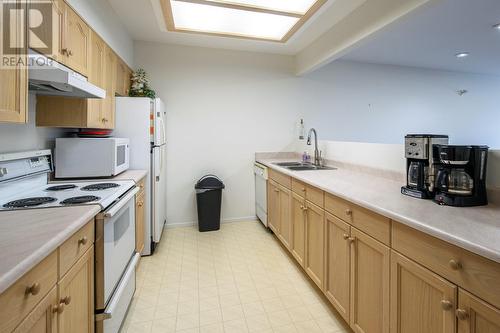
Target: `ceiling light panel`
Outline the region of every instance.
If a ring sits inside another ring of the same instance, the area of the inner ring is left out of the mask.
[[[231,4],[238,5],[247,6],[277,11],[289,13],[304,14],[318,1],[316,0],[209,0],[212,2],[227,4]]]
[[[172,0],[171,5],[172,13],[175,29],[180,30],[246,37],[280,41],[300,19],[296,17],[284,16],[267,13],[250,11],[189,2]],[[274,3],[289,1],[270,1],[248,0],[245,2],[265,2]],[[296,0],[290,2],[304,2]]]

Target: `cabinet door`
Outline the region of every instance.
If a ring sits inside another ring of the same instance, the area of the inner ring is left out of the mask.
[[[56,309],[57,303],[57,288],[55,285],[46,297],[40,301],[40,302],[30,313],[17,327],[12,333],[57,333],[57,313]]]
[[[92,246],[77,262],[60,281],[58,285],[59,293],[59,307],[64,307],[60,312],[58,320],[59,332],[84,333],[90,333],[94,332],[94,247]]]
[[[128,94],[126,85],[128,72],[128,68],[122,60],[118,58],[117,60],[116,67],[116,71],[115,78],[116,82],[115,91],[117,95],[122,96],[127,96]],[[130,79],[129,77],[128,82]]]
[[[61,8],[59,3],[63,0],[50,0],[51,6],[36,6],[38,0],[29,0],[28,5],[33,7],[42,13],[42,19],[51,15],[52,23],[52,27],[46,24],[42,24],[36,29],[36,33],[28,33],[28,38],[29,48],[34,50],[49,57],[57,60],[61,50],[60,46],[64,21],[64,7]],[[47,45],[47,41],[51,41],[52,45]]]
[[[457,287],[453,284],[407,258],[391,250],[391,333],[455,333],[455,317],[454,310],[456,306],[456,297]]]
[[[500,332],[500,309],[495,308],[464,290],[460,289],[458,298],[459,302],[458,308],[456,314],[458,318],[458,333],[496,333]]]
[[[105,77],[106,53],[106,46],[103,40],[93,31],[91,32],[90,55],[90,69],[88,78],[90,82],[99,87],[104,88],[106,76]],[[104,122],[103,122],[105,102],[100,99],[88,99],[88,108],[87,123],[88,127],[96,128],[100,128],[104,127]]]
[[[27,104],[28,88],[28,82],[27,69],[20,66],[17,59],[23,59],[23,62],[26,63],[26,47],[11,57],[19,65],[0,68],[0,122],[21,123],[26,123],[28,108]],[[17,41],[17,45],[25,45],[26,35],[26,31],[23,25],[25,17],[16,24],[11,24],[10,36],[16,36]],[[26,7],[26,2],[18,0],[15,7],[25,13]]]
[[[280,209],[280,192],[278,184],[271,180],[268,183],[268,227],[276,234],[274,235],[279,235]]]
[[[350,288],[350,225],[330,214],[325,213],[326,231],[326,258],[325,293],[327,297],[346,322],[349,322],[350,300],[349,292]]]
[[[61,49],[66,56],[65,60],[65,64],[69,67],[87,77],[89,71],[90,59],[90,27],[79,17],[77,13],[68,6],[66,6],[66,21],[65,28],[63,32],[63,37],[64,47]]]
[[[279,185],[279,227],[279,238],[286,248],[290,250],[291,239],[292,235],[291,214],[291,191]]]
[[[304,267],[305,265],[305,213],[306,215],[304,199],[298,195],[292,192],[292,207],[291,211],[292,227],[292,248],[291,250],[292,254],[301,266]]]
[[[360,231],[352,227],[351,232],[352,241],[351,246],[351,287],[350,292],[351,296],[350,305],[350,327],[357,333],[385,333],[389,332],[389,301],[390,267],[390,251],[388,247]]]
[[[144,190],[137,195],[136,200],[136,225],[135,229],[136,235],[136,252],[142,253],[144,246],[144,224],[145,218],[144,195]]]
[[[106,97],[103,101],[102,117],[101,122],[103,123],[102,128],[113,129],[115,125],[115,81],[116,61],[116,56],[113,51],[113,50],[106,46],[105,67],[104,65],[105,77],[105,81],[104,88],[106,91]]]
[[[307,202],[305,210],[306,212],[305,224],[306,228],[305,234],[306,238],[305,265],[305,269],[307,273],[320,289],[323,289],[324,267],[324,243],[325,232],[324,211],[319,207],[309,202]]]

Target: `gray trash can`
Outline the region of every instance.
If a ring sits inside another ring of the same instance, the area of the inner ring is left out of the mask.
[[[205,175],[197,182],[195,186],[197,201],[198,221],[199,231],[202,232],[220,230],[221,200],[222,202],[222,191],[225,187],[224,183],[215,175]]]

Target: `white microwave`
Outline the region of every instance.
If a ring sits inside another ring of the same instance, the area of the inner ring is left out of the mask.
[[[118,175],[129,168],[129,139],[125,138],[56,138],[55,151],[55,172],[56,178],[75,178],[98,177],[109,177]]]

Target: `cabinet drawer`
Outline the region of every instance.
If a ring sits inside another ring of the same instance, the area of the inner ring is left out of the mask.
[[[356,227],[367,234],[385,244],[386,245],[390,245],[391,237],[390,238],[391,230],[391,220],[385,217],[353,204],[345,200],[339,198],[327,193],[325,196],[325,210]]]
[[[8,289],[0,295],[0,332],[10,332],[19,324],[56,284],[57,280],[57,253],[55,251],[27,273]]]
[[[268,169],[269,177],[271,179],[285,187],[289,189],[291,188],[291,177],[283,174],[272,169]]]
[[[296,179],[292,178],[291,183],[292,191],[301,196],[305,198],[309,201],[322,208],[324,207],[324,192],[319,189],[304,183]]]
[[[399,223],[393,223],[393,248],[399,252],[425,266],[440,275],[497,307],[500,307],[500,264],[494,262],[438,239],[411,228]]]
[[[328,193],[325,193],[325,202],[324,204],[325,210],[329,212],[339,218],[347,222],[352,224],[352,210],[351,203],[345,200],[339,198]]]
[[[61,278],[86,251],[93,245],[94,239],[94,221],[92,220],[83,227],[64,243],[60,246],[59,251],[59,278]]]

